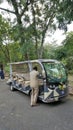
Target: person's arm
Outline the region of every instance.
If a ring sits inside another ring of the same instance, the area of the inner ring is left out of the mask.
[[[37,78],[39,79],[43,79],[43,77],[41,73],[37,72]]]

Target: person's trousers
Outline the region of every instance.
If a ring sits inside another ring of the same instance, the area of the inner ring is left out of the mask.
[[[39,90],[38,86],[37,88],[32,88],[31,97],[31,105],[35,105],[37,101]]]

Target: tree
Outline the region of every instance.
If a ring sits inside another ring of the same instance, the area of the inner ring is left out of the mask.
[[[22,56],[20,52],[20,47],[19,43],[15,43],[13,39],[13,34],[12,27],[11,27],[9,22],[0,15],[0,63],[2,63],[6,64],[8,62],[21,60]]]
[[[59,25],[58,25],[60,29],[65,29],[63,30],[67,31],[67,24],[70,24],[73,20],[73,0],[60,0],[60,7],[58,11],[59,13],[57,15],[57,19],[59,23]]]
[[[52,44],[47,43],[49,44],[47,45],[45,45],[44,48],[43,54],[43,58],[50,59],[55,59],[56,58],[55,54],[56,46]]]
[[[55,49],[55,57],[57,60],[61,60],[66,58],[67,54],[65,49],[63,45],[58,47]]]
[[[60,60],[64,63],[66,67],[69,72],[73,73],[73,32],[70,32],[66,34],[66,37],[64,41],[63,41],[61,46],[57,47],[55,52],[56,58],[56,59]]]
[[[73,56],[73,32],[69,32],[68,34],[67,32],[66,38],[63,42],[63,45],[66,51],[67,55],[67,57]]]
[[[67,32],[66,38],[63,42],[63,49],[65,50],[66,54],[65,61],[66,59],[66,66],[69,71],[72,71],[73,69],[73,32],[69,32],[68,34]]]
[[[58,27],[66,30],[66,25],[72,21],[73,16],[72,9],[73,1],[71,0],[40,0],[36,1],[38,0],[5,0],[13,7],[14,11],[13,10],[3,9],[5,8],[0,8],[2,10],[8,11],[9,12],[15,14],[16,18],[16,22],[15,26],[13,25],[16,33],[17,30],[17,32],[15,38],[19,41],[22,48],[24,47],[25,52],[24,53],[25,56],[28,60],[29,56],[28,52],[30,49],[31,43],[34,44],[35,44],[35,55],[39,56],[38,57],[38,58],[42,58],[43,52],[43,47],[46,35],[47,35],[48,31],[52,31],[52,29],[56,29],[55,19],[57,19],[58,25]],[[27,46],[26,50],[25,51],[25,46]],[[72,16],[72,18],[71,18],[71,14]],[[30,34],[29,32],[30,30]],[[71,12],[68,12],[69,11]]]
[[[3,62],[3,59],[5,59],[5,61],[10,61],[10,56],[9,56],[10,54],[9,54],[9,48],[8,48],[8,44],[7,43],[11,40],[11,36],[10,33],[12,33],[10,32],[10,26],[9,25],[9,23],[0,15],[0,52],[2,52],[0,56],[0,61],[2,61]],[[5,57],[5,58],[4,58]]]

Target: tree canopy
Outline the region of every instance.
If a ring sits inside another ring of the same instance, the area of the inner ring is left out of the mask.
[[[73,19],[73,0],[0,0],[0,3],[2,3],[5,1],[8,3],[9,7],[10,8],[6,8],[0,7],[0,10],[9,14],[13,14],[15,15],[15,19],[14,17],[11,22],[10,18],[11,20],[10,16],[9,19],[4,19],[2,13],[0,16],[0,54],[1,56],[0,61],[3,61],[3,59],[7,62],[20,60],[24,60],[40,58],[56,58],[60,60],[66,59],[73,56],[72,39],[73,35],[72,33],[67,35],[67,36],[61,47],[56,48],[56,46],[52,45],[54,44],[50,45],[48,40],[48,45],[45,45],[45,39],[47,35],[50,37],[50,33],[51,31],[52,35],[57,28],[64,29],[66,32],[67,30],[67,24],[70,24]]]
[[[8,9],[4,8],[0,8],[0,9],[9,12],[7,13],[12,13],[16,16],[12,24],[14,32],[14,40],[20,41],[19,42],[20,44],[23,51],[23,47],[24,49],[24,54],[27,59],[29,58],[29,54],[28,52],[30,49],[33,44],[35,47],[35,55],[37,55],[37,58],[42,58],[43,54],[43,47],[46,35],[49,34],[47,33],[56,29],[56,27],[59,27],[61,29],[67,30],[66,25],[72,21],[73,19],[73,7],[72,9],[73,1],[71,0],[38,0],[6,0],[10,6],[12,8]],[[4,2],[5,1],[0,1],[0,2]],[[56,19],[56,23],[55,21]],[[25,48],[26,46],[26,50]],[[32,42],[32,45],[31,44]]]

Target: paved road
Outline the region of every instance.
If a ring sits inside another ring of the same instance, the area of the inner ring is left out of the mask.
[[[30,97],[22,93],[17,91],[13,92],[10,91],[9,88],[4,81],[0,81],[0,130],[72,130],[73,128],[73,99],[72,97],[68,97],[66,102],[60,102],[56,103],[46,104],[39,102],[40,105],[36,107],[31,108],[30,105]]]

